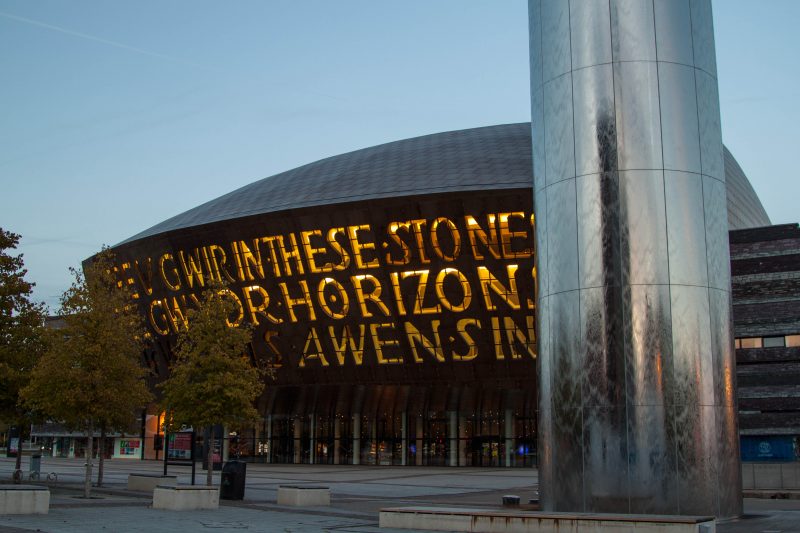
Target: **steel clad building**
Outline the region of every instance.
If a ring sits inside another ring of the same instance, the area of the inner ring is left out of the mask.
[[[132,286],[155,343],[145,356],[156,381],[165,377],[173,335],[186,325],[186,312],[209,277],[228,282],[239,305],[241,319],[257,326],[251,347],[254,362],[277,370],[258,405],[264,421],[255,428],[239,428],[239,451],[254,460],[338,464],[493,465],[523,466],[535,463],[537,447],[537,355],[535,237],[536,218],[532,206],[531,124],[521,123],[441,133],[381,145],[322,160],[256,182],[165,221],[115,246],[120,279]],[[770,221],[741,169],[726,149],[725,166],[729,229],[765,226]],[[143,445],[150,457],[156,424],[150,421]]]

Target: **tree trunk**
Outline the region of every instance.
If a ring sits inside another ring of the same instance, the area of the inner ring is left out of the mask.
[[[86,459],[85,468],[84,491],[84,498],[90,498],[91,494],[92,478],[92,464],[93,442],[93,433],[94,429],[92,420],[90,420],[87,431],[87,440]]]
[[[213,480],[212,481],[213,475],[214,435],[213,426],[209,433],[209,437],[207,451],[207,467],[206,486],[212,486]]]
[[[106,430],[104,426],[101,429],[101,434],[100,434],[98,455],[99,459],[98,470],[97,487],[102,487],[103,482],[104,466],[104,453],[106,446]]]

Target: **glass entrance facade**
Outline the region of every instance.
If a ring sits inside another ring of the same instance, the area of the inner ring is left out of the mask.
[[[314,386],[274,387],[270,392],[263,421],[255,428],[238,432],[238,455],[251,461],[274,463],[446,466],[533,466],[536,462],[536,425],[535,396],[524,388],[455,386],[374,385],[370,386]]]

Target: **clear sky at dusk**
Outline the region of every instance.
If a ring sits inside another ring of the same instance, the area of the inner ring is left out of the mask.
[[[36,297],[56,309],[59,296],[70,282],[68,271],[105,244],[113,245],[167,218],[262,177],[343,152],[428,133],[529,120],[527,2],[523,0],[247,0],[224,2],[205,0],[72,0],[0,0],[0,227],[23,235],[22,246],[30,280],[37,283]],[[714,11],[724,140],[751,180],[774,224],[799,221],[800,178],[796,172],[800,139],[800,72],[798,68],[800,4],[797,0],[715,0]]]

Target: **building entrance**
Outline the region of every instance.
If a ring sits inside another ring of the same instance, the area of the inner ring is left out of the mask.
[[[254,461],[277,463],[389,465],[498,467],[505,466],[534,466],[536,455],[534,391],[526,392],[519,389],[490,389],[383,386],[346,388],[328,387],[326,391],[316,387],[277,387],[262,426],[251,432],[239,431],[241,457]]]

